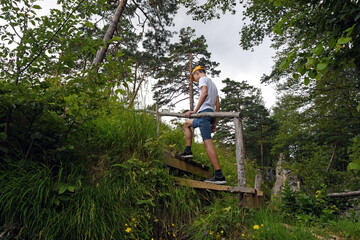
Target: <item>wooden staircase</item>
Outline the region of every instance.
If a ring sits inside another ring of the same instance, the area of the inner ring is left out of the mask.
[[[179,185],[186,186],[198,189],[203,189],[219,191],[224,191],[232,193],[238,193],[240,198],[246,201],[242,201],[244,206],[252,208],[259,208],[263,207],[264,203],[263,192],[258,189],[246,187],[219,185],[185,178],[175,177],[175,180]],[[209,166],[195,162],[193,159],[185,159],[175,154],[171,153],[167,153],[164,157],[164,161],[167,166],[186,172],[192,174],[205,178],[208,178],[212,176]]]

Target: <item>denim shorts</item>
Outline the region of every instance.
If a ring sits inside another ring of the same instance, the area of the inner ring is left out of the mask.
[[[208,139],[211,139],[211,125],[215,122],[216,118],[212,117],[206,117],[202,118],[196,118],[193,120],[192,127],[195,128],[199,127],[203,140],[204,141]],[[205,109],[199,112],[197,113],[208,112],[215,112],[211,109]]]

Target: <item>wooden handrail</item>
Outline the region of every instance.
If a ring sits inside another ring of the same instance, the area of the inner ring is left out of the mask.
[[[230,118],[239,118],[240,116],[240,112],[205,112],[201,113],[195,113],[190,115],[190,118],[196,118],[211,117]],[[158,114],[162,116],[170,116],[177,117],[186,118],[184,114],[184,113],[163,112],[158,112],[150,110],[143,110],[146,112],[154,114]]]

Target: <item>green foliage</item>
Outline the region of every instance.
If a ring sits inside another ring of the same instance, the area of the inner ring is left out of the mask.
[[[283,218],[276,212],[268,208],[260,209],[261,210],[250,209],[246,216],[247,229],[245,230],[241,239],[279,239],[318,239],[310,232],[308,227],[296,225],[297,226],[292,226],[285,224]]]
[[[351,216],[353,217],[345,218],[341,218],[335,221],[336,220],[330,221],[328,223],[328,229],[333,232],[336,233],[341,233],[342,236],[348,239],[354,240],[359,238],[360,236],[360,224],[359,217]]]
[[[243,228],[245,215],[244,209],[242,209],[239,203],[238,199],[234,198],[224,194],[220,199],[216,199],[212,204],[203,209],[202,213],[195,219],[193,223],[189,228],[189,232],[194,239],[216,239],[221,238],[238,239],[239,234]]]
[[[348,166],[348,170],[350,171],[352,170],[357,173],[359,173],[360,167],[360,137],[358,136],[351,141],[353,141],[353,145],[349,147],[348,151],[349,155],[349,160],[351,161]]]
[[[297,221],[306,223],[320,219],[326,221],[334,218],[336,213],[340,210],[326,197],[327,191],[325,184],[324,186],[314,194],[309,196],[303,192],[299,191],[295,193],[291,188],[287,181],[285,186],[281,193],[282,198],[280,204],[280,209],[285,216],[291,216],[296,217]]]

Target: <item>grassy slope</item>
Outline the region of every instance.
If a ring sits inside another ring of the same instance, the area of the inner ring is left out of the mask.
[[[311,231],[324,236],[330,231],[353,240],[360,236],[358,223],[351,220],[336,220],[327,223],[325,230],[316,224],[305,226],[293,221],[285,221],[279,212],[269,209],[259,210],[245,210],[240,208],[236,197],[230,194],[216,194],[205,191],[196,192],[195,190],[176,186],[167,169],[161,161],[163,150],[180,151],[185,144],[182,129],[173,129],[163,125],[161,138],[157,139],[155,122],[152,116],[121,110],[121,109],[89,121],[77,127],[67,140],[63,147],[59,149],[50,163],[38,158],[30,158],[26,160],[5,158],[1,163],[0,174],[0,234],[11,239],[18,236],[24,239],[161,239],[178,239],[187,237],[191,239],[214,239],[222,237],[229,239],[315,239]],[[230,185],[237,185],[236,163],[233,151],[218,146],[217,150],[224,173]],[[194,144],[195,161],[210,165],[202,144]],[[256,172],[251,163],[247,163],[247,183],[252,187]],[[260,229],[253,229],[256,224]]]

